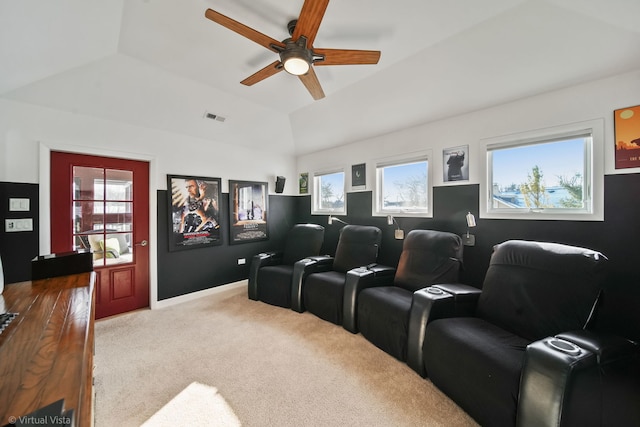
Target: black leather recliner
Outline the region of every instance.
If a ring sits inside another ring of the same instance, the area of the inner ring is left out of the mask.
[[[408,336],[415,336],[414,342],[421,342],[423,337],[419,335],[422,330],[420,324],[409,324],[414,292],[433,284],[457,282],[462,261],[463,246],[460,237],[454,233],[430,230],[412,230],[407,235],[395,274],[382,277],[358,294],[357,311],[357,324],[347,324],[345,319],[344,327],[354,333],[359,329],[363,336],[378,347],[401,361],[407,361],[407,350]],[[357,271],[349,272],[349,276],[364,276],[368,273]],[[357,285],[359,281],[347,279],[347,288]],[[421,352],[422,345],[414,345],[413,349]],[[417,354],[416,358],[421,359],[421,354]]]
[[[638,423],[638,344],[623,338],[597,335],[589,330],[593,325],[594,313],[605,283],[606,257],[597,251],[559,244],[523,241],[508,241],[495,246],[480,295],[473,316],[461,317],[455,313],[459,289],[440,286],[418,291],[416,297],[435,314],[435,320],[427,314],[423,350],[423,367],[432,382],[483,426],[531,426],[620,425],[620,421]],[[624,408],[616,415],[615,402],[622,395],[626,395]]]
[[[250,272],[248,284],[248,297],[253,300],[260,300],[270,304],[287,308],[291,308],[291,295],[294,267],[296,262],[306,257],[318,255],[324,240],[324,227],[314,224],[296,224],[287,234],[284,250],[280,252],[273,252],[261,253],[253,257],[250,267]]]
[[[355,268],[367,267],[372,268],[376,262],[381,239],[381,230],[375,226],[347,225],[342,228],[336,249],[335,256],[322,259],[309,259],[300,261],[296,265],[296,277],[301,278],[296,280],[297,289],[294,289],[292,297],[292,308],[299,312],[307,310],[321,318],[339,325],[342,325],[345,293],[345,284],[347,272]]]

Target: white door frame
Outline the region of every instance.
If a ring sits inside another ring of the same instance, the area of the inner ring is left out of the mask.
[[[80,154],[144,161],[149,162],[149,282],[150,289],[149,296],[149,304],[151,309],[157,308],[158,304],[157,279],[157,244],[156,239],[157,231],[157,160],[154,155],[101,149],[94,147],[80,146],[50,142],[44,143],[39,141],[39,247],[40,255],[50,254],[51,246],[50,194],[50,161],[51,151],[59,151]]]

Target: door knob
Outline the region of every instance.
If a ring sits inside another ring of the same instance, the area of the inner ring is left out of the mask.
[[[137,246],[143,246],[143,247],[148,245],[148,241],[146,240],[142,240],[141,242],[134,244]]]

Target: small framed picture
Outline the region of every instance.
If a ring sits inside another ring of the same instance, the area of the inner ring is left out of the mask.
[[[299,179],[299,194],[308,194],[308,180],[309,176],[308,172],[304,172],[306,173],[301,173]]]
[[[640,167],[640,104],[639,106],[623,108],[614,111],[615,145],[615,169]]]
[[[461,146],[449,148],[443,150],[443,178],[444,182],[463,181],[469,180],[469,158],[468,160],[469,145]]]
[[[352,165],[352,187],[362,187],[366,186],[366,163],[360,163],[362,164]]]
[[[268,230],[267,216],[268,210],[268,184],[265,182],[241,181],[229,180],[230,244],[236,244],[265,240],[269,239]]]
[[[169,250],[173,251],[198,248],[222,244],[220,225],[221,178],[216,178],[176,175],[167,175],[167,179],[169,218]]]

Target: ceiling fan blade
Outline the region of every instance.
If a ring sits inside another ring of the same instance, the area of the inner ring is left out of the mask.
[[[283,43],[232,19],[211,9],[207,9],[205,13],[205,17],[239,34],[267,48],[268,49],[277,53],[278,51],[271,46],[272,44],[283,48],[286,46]]]
[[[324,59],[313,64],[318,66],[327,65],[347,65],[370,64],[377,64],[379,60],[381,53],[380,51],[358,50],[336,49],[322,49],[314,48],[313,50],[315,54],[324,55]]]
[[[280,61],[276,61],[258,71],[252,75],[240,82],[246,86],[250,86],[278,73],[283,70],[283,68]]]
[[[308,74],[298,76],[309,92],[315,100],[323,99],[325,95],[318,79],[312,66],[307,73]]]
[[[297,41],[301,35],[307,37],[307,45],[308,47],[312,46],[329,2],[329,0],[305,0],[292,35],[292,40]]]

